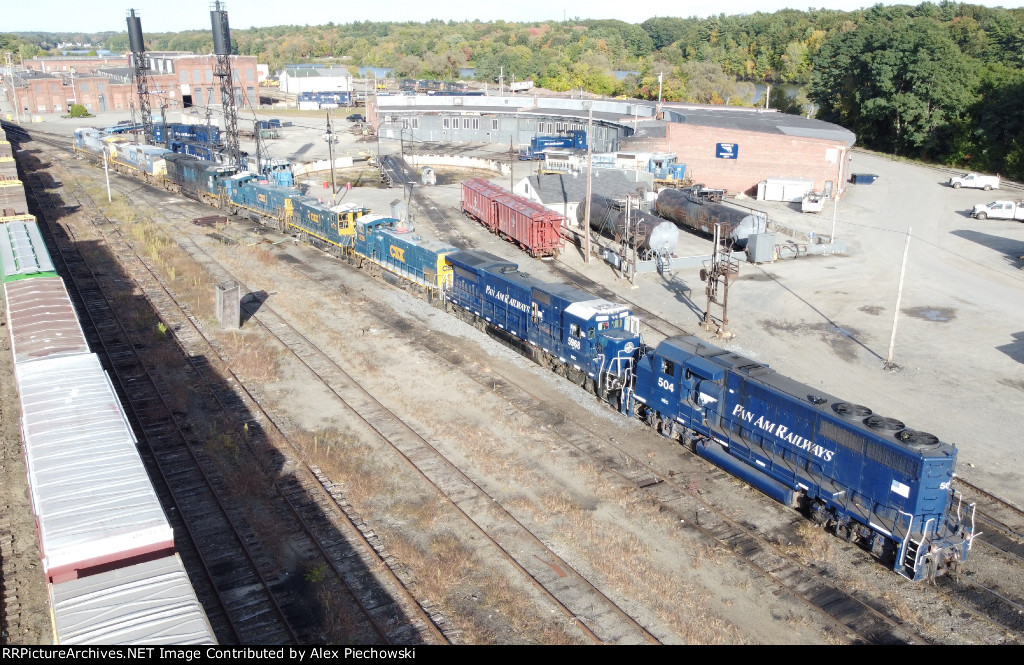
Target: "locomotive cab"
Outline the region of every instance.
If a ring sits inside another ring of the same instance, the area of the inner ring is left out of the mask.
[[[663,434],[672,437],[682,430],[711,437],[713,428],[719,421],[718,410],[722,402],[724,369],[707,359],[694,354],[671,340],[666,340],[643,357],[637,369],[636,398],[643,406],[641,415],[650,423],[658,425]]]

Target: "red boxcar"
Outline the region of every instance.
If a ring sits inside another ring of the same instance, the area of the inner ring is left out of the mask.
[[[533,256],[556,255],[565,246],[562,234],[563,217],[534,202],[510,192],[484,179],[473,179],[463,183],[463,195],[462,208],[465,213],[479,221],[494,232],[518,244]]]
[[[462,209],[469,216],[479,221],[493,231],[497,230],[497,218],[496,197],[500,194],[506,192],[503,188],[483,179],[477,178],[463,182],[463,194]]]

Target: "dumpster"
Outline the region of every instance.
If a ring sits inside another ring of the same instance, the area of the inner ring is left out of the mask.
[[[854,184],[863,184],[868,185],[873,183],[879,176],[875,174],[854,173],[856,174],[852,174],[851,181]]]

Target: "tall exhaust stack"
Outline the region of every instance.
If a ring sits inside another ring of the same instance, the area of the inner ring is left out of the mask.
[[[217,62],[216,75],[220,80],[221,99],[225,125],[225,141],[230,162],[242,169],[241,157],[237,131],[237,112],[231,68],[231,42],[226,3],[217,0],[213,3],[211,14],[214,48]]]
[[[154,141],[153,126],[148,87],[148,63],[145,53],[145,48],[140,18],[136,14],[136,9],[130,9],[127,18],[127,25],[131,50],[134,62],[134,76],[136,84],[143,129],[142,135],[145,142],[151,145]]]

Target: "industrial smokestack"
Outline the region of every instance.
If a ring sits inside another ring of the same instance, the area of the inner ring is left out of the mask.
[[[231,48],[230,31],[228,21],[228,15],[226,9],[226,3],[218,1],[214,3],[214,8],[211,12],[211,18],[213,34],[214,48],[215,55],[231,55]]]
[[[130,48],[131,52],[136,54],[145,52],[145,48],[141,26],[141,20],[136,14],[136,9],[130,9],[130,14],[127,18],[127,25],[130,43]]]

